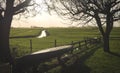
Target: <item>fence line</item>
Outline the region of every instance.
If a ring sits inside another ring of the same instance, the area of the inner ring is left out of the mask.
[[[32,67],[36,66],[35,67],[39,64],[47,61],[48,63],[51,59],[55,58],[53,59],[57,58],[58,63],[57,65],[55,65],[52,67],[48,68],[48,70],[57,66],[58,66],[58,64],[60,65],[63,67],[65,66],[65,62],[67,62],[73,55],[74,57],[75,50],[80,50],[80,52],[83,52],[86,48],[87,50],[87,47],[95,44],[99,44],[101,42],[101,38],[99,37],[97,38],[86,38],[86,39],[81,41],[73,42],[71,44],[63,46],[56,47],[50,48],[40,51],[35,52],[29,55],[27,55],[17,59],[16,65],[16,69],[14,70],[19,71],[24,71],[24,69]],[[55,47],[56,45],[56,39],[55,41]]]

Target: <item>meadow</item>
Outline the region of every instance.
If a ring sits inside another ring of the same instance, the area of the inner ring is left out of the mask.
[[[49,33],[50,35],[48,37],[44,38],[36,38],[36,36],[38,36],[43,29],[44,28],[31,28],[33,29],[27,28],[12,28],[11,31],[10,37],[22,37],[22,38],[14,38],[10,39],[10,46],[12,51],[12,48],[17,48],[17,54],[16,54],[18,57],[27,54],[31,53],[30,50],[30,40],[32,40],[32,48],[33,48],[32,52],[33,52],[44,49],[52,47],[54,47],[54,41],[57,40],[57,46],[62,45],[69,44],[73,41],[77,41],[85,39],[87,37],[93,37],[100,36],[100,34],[97,28],[45,28]],[[111,31],[110,40],[110,46],[112,53],[106,53],[104,52],[102,47],[101,47],[95,51],[92,55],[89,56],[89,58],[83,59],[86,57],[80,58],[80,59],[84,60],[79,62],[78,62],[72,65],[68,68],[66,68],[66,73],[99,73],[120,73],[120,46],[119,48],[120,42],[120,28],[114,28],[112,32]],[[50,71],[47,73],[60,73],[59,69],[56,69],[59,71],[53,70],[55,71]],[[24,38],[23,37],[25,36],[33,36],[35,37]],[[118,37],[116,38],[111,38],[113,37]]]
[[[17,49],[19,52],[19,57],[22,54],[31,52],[30,51],[30,40],[32,40],[32,46],[33,50],[32,51],[34,52],[39,50],[48,48],[53,47],[54,47],[54,43],[56,39],[57,45],[58,46],[68,44],[69,44],[73,41],[77,41],[82,40],[86,37],[94,37],[99,36],[99,33],[96,31],[98,31],[95,27],[94,29],[90,29],[90,31],[89,31],[84,28],[46,28],[46,29],[49,33],[50,35],[48,37],[44,38],[37,38],[38,34],[39,36],[40,34],[43,29],[39,28],[26,29],[22,28],[21,29],[19,28],[15,29],[17,28],[12,29],[11,32],[10,37],[22,37],[20,38],[16,38],[10,39],[10,42],[11,48],[17,48]],[[35,37],[23,38],[27,36],[33,36]]]

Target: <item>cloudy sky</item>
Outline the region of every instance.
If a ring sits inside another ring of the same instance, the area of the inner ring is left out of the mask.
[[[12,27],[26,27],[24,28],[29,27],[71,27],[75,25],[73,24],[65,24],[66,22],[69,23],[68,21],[64,20],[63,20],[60,18],[58,18],[60,17],[55,14],[53,15],[49,15],[49,13],[47,12],[45,7],[43,3],[42,4],[42,0],[36,0],[36,2],[41,4],[42,8],[43,9],[39,8],[37,9],[41,9],[41,13],[37,15],[34,17],[29,18],[25,19],[27,18],[22,18],[18,20],[14,19],[12,23]],[[114,24],[119,24],[120,23],[116,23]],[[119,25],[115,25],[117,26]]]
[[[41,11],[39,15],[38,13],[35,17],[27,18],[28,19],[22,18],[18,20],[14,19],[12,23],[12,27],[32,27],[30,26],[35,27],[33,26],[42,27],[69,27],[70,25],[62,23],[65,22],[56,15],[49,15],[49,13],[47,12],[45,7],[43,3],[42,4],[42,0],[36,0],[36,2],[41,4],[42,7],[40,8],[38,8],[38,10],[41,9],[40,11]]]
[[[52,15],[52,16],[46,13],[47,14],[42,14],[38,15],[35,17],[24,19],[25,18],[18,20],[13,20],[12,25],[12,27],[35,27],[33,26],[42,27],[67,27],[71,26],[68,24],[64,24],[62,18],[61,20],[58,16]]]

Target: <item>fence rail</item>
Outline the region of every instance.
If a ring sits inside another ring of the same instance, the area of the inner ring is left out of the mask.
[[[52,66],[52,67],[47,68],[45,71],[46,71],[59,65],[64,66],[65,66],[65,62],[69,60],[70,58],[70,57],[74,56],[74,53],[77,53],[73,51],[77,50],[81,50],[78,52],[81,52],[87,48],[87,47],[95,44],[99,44],[101,42],[101,38],[99,37],[97,38],[86,38],[86,39],[81,41],[73,42],[71,44],[63,46],[56,47],[50,48],[43,50],[35,52],[29,55],[24,56],[17,59],[16,58],[16,63],[15,68],[12,69],[15,71],[16,73],[16,71],[18,72],[23,71],[31,67],[33,67],[34,70],[37,66],[38,68],[38,64],[42,64],[40,63],[51,61],[51,59],[56,58],[58,62],[58,64]]]

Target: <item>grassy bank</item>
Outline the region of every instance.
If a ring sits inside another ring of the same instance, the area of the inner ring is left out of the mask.
[[[102,47],[98,48],[94,50],[89,51],[82,56],[78,58],[76,62],[73,63],[73,64],[66,67],[65,67],[63,72],[61,72],[61,67],[58,67],[48,72],[49,73],[120,73],[120,46],[119,48],[120,42],[120,28],[114,28],[110,36],[113,37],[118,37],[113,39],[111,37],[110,40],[110,47],[112,52],[110,53],[106,53],[104,52]],[[30,46],[29,41],[32,40],[33,44],[33,51],[35,51],[51,47],[55,46],[54,45],[54,41],[56,38],[57,42],[57,45],[62,45],[71,43],[71,41],[76,41],[84,39],[86,37],[93,37],[100,36],[100,34],[96,28],[88,28],[90,29],[82,28],[48,28],[46,29],[50,34],[51,35],[45,38],[40,39],[35,37],[29,38],[18,38],[10,39],[11,48],[15,47],[16,49],[17,47],[18,55],[19,56],[20,56],[30,52]],[[39,34],[39,32],[43,29],[35,28],[33,29],[12,29],[11,33],[11,37],[14,36],[25,36],[30,35],[28,36]],[[90,48],[93,49],[95,48]]]
[[[11,48],[17,48],[18,52],[19,50],[19,55],[18,53],[19,57],[23,52],[23,54],[25,53],[29,53],[30,51],[30,40],[32,40],[32,46],[33,50],[32,50],[33,52],[36,51],[43,49],[50,48],[50,47],[54,47],[54,43],[56,39],[57,43],[57,46],[62,45],[69,44],[73,41],[77,41],[82,40],[86,37],[94,37],[99,36],[99,32],[98,34],[97,29],[91,30],[92,29],[87,29],[87,30],[84,28],[49,28],[45,29],[49,32],[50,35],[48,37],[44,38],[35,38],[38,37],[35,35],[39,35],[42,29],[38,28],[28,29],[20,28],[22,29],[18,28],[20,29],[13,29],[12,28],[10,37],[17,37],[32,36],[36,36],[37,37],[22,38],[16,38],[10,39],[10,42]],[[92,31],[89,31],[90,30]]]
[[[120,73],[120,47],[117,46],[120,45],[120,41],[119,43],[120,40],[111,40],[110,45],[112,53],[107,53],[103,52],[103,49],[101,48],[96,51],[93,55],[94,56],[92,56],[87,60],[85,61],[87,62],[85,62],[90,69],[91,69],[91,73]]]

